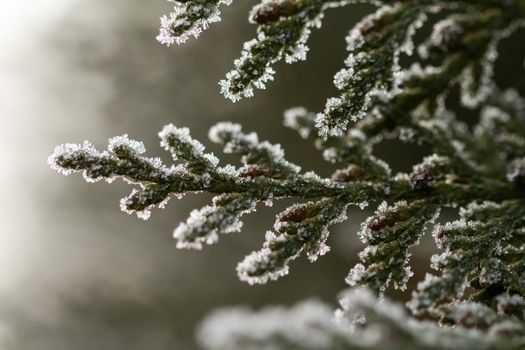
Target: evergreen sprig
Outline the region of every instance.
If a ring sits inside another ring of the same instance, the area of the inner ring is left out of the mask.
[[[147,220],[153,207],[163,208],[171,196],[202,192],[213,194],[212,204],[195,211],[173,231],[178,247],[198,249],[218,241],[219,235],[241,230],[241,216],[255,211],[260,203],[271,205],[272,201],[291,197],[295,203],[277,215],[272,231],[268,231],[262,248],[246,256],[236,267],[240,279],[252,284],[262,284],[288,274],[290,263],[303,254],[312,262],[329,251],[329,227],[346,219],[349,206],[379,205],[374,214],[364,221],[358,236],[366,246],[359,255],[361,262],[352,268],[346,280],[349,285],[367,287],[344,293],[337,325],[331,324],[328,307],[307,302],[287,312],[280,309],[253,315],[247,311],[225,312],[212,317],[203,327],[201,341],[207,349],[519,349],[525,347],[525,201],[525,103],[516,90],[500,91],[493,79],[498,43],[525,23],[525,0],[383,1],[263,0],[250,13],[250,21],[257,25],[257,38],[247,42],[234,68],[220,84],[223,93],[234,102],[263,87],[274,75],[273,66],[283,58],[289,63],[306,58],[308,36],[313,27],[319,27],[326,9],[358,2],[375,4],[379,9],[359,22],[347,36],[348,59],[333,79],[340,96],[328,99],[323,113],[313,113],[300,106],[285,112],[284,125],[296,130],[302,138],[311,139],[326,161],[337,164],[337,170],[327,179],[287,161],[280,145],[259,140],[257,134],[243,132],[240,125],[224,121],[210,129],[209,140],[222,145],[224,152],[239,155],[240,165],[221,165],[218,157],[206,152],[203,144],[190,136],[189,129],[168,125],[159,134],[163,148],[171,154],[175,164],[164,164],[160,159],[146,157],[144,145],[123,135],[111,139],[107,150],[99,152],[89,143],[59,145],[49,159],[50,166],[65,175],[81,172],[88,182],[121,178],[135,187],[129,196],[121,200],[121,210]],[[219,19],[219,6],[231,4],[225,0],[174,0],[175,12],[163,18],[159,41],[167,44],[182,43]],[[432,224],[434,241],[441,253],[433,256],[430,264],[439,274],[428,274],[413,292],[406,311],[388,301],[378,302],[375,295],[383,296],[390,286],[404,291],[411,276],[409,253]],[[374,145],[389,137],[426,146],[430,153],[408,173],[393,174],[387,162],[373,155]],[[448,107],[449,97],[457,86],[462,106],[479,109],[479,121],[470,127]],[[460,207],[460,218],[454,222],[433,224],[442,208]],[[430,17],[434,19],[432,33],[420,43],[414,43],[414,36]],[[419,54],[419,61],[406,68],[400,64],[400,55]]]

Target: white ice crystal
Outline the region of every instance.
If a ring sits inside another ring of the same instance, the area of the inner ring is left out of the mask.
[[[109,143],[108,150],[113,152],[119,148],[124,148],[129,151],[134,155],[139,155],[145,153],[146,151],[144,144],[142,142],[129,139],[127,134],[122,135],[114,137],[109,139]]]
[[[403,4],[399,3],[393,6],[386,5],[381,7],[374,13],[364,18],[357,26],[352,29],[346,38],[349,54],[345,61],[346,68],[339,71],[334,78],[334,84],[341,92],[341,97],[329,98],[326,103],[323,113],[319,113],[316,119],[316,126],[319,130],[319,134],[324,140],[329,136],[342,136],[346,130],[349,120],[356,121],[364,117],[371,106],[373,98],[377,97],[386,101],[390,99],[401,91],[399,87],[402,81],[401,69],[398,62],[401,52],[411,56],[414,48],[413,37],[417,30],[422,27],[427,18],[423,7],[415,16],[405,30],[401,42],[398,36],[386,37],[384,45],[391,51],[392,63],[385,73],[378,73],[374,76],[368,76],[364,91],[353,86],[365,79],[358,73],[363,72],[362,63],[371,59],[366,52],[362,51],[362,47],[369,44],[365,34],[373,23],[382,21],[382,17],[387,17],[392,13],[400,12],[411,13],[411,9],[402,9]],[[335,118],[333,114],[339,115],[343,110],[347,116],[343,118]],[[355,109],[356,103],[358,108],[351,113],[344,111],[350,108]],[[371,68],[363,71],[365,72],[375,71]],[[390,76],[395,77],[390,80]]]
[[[257,147],[259,140],[257,134],[253,132],[246,134],[242,132],[242,128],[240,124],[228,122],[219,122],[212,127],[209,131],[208,136],[211,141],[215,143],[222,144],[224,153],[233,153],[244,150]]]
[[[177,248],[182,249],[202,249],[203,244],[213,244],[217,242],[220,234],[224,234],[241,231],[242,223],[239,218],[245,214],[255,211],[257,200],[240,197],[235,197],[226,198],[226,203],[223,203],[224,196],[217,196],[213,198],[213,205],[206,206],[198,210],[194,208],[186,221],[179,224],[172,234],[177,241]]]
[[[239,172],[238,173],[238,169],[234,166],[230,164],[225,165],[225,166],[217,168],[217,173],[233,177],[237,177]]]
[[[208,136],[212,142],[223,144],[223,151],[226,153],[242,153],[241,162],[245,164],[253,164],[252,159],[254,155],[263,157],[268,164],[263,164],[270,167],[282,167],[293,173],[300,173],[300,167],[287,161],[284,157],[284,152],[280,144],[272,144],[267,141],[260,142],[256,133],[252,132],[247,134],[242,132],[241,124],[227,122],[219,122],[210,129]]]
[[[307,257],[310,262],[314,262],[318,260],[319,257],[324,255],[330,251],[330,247],[325,243],[328,239],[330,233],[327,228],[328,227],[323,227],[320,237],[315,244],[314,248],[307,251],[306,253]]]
[[[208,137],[212,142],[221,144],[224,143],[224,135],[237,135],[241,133],[242,127],[239,123],[225,122],[220,122],[211,127],[208,133]],[[254,142],[257,143],[258,141]]]
[[[351,269],[348,275],[345,279],[346,283],[351,286],[355,286],[359,284],[364,275],[366,271],[365,265],[358,263]]]
[[[174,231],[173,236],[177,241],[177,248],[182,249],[196,249],[198,250],[202,249],[202,244],[212,244],[218,242],[218,236],[216,230],[210,230],[205,234],[201,236],[193,237],[192,233],[196,231],[200,233],[202,232],[201,228],[206,224],[206,215],[213,213],[214,209],[212,206],[205,206],[199,210],[195,209],[191,211],[190,215],[186,222],[181,222]]]
[[[159,134],[160,139],[161,137],[161,146],[168,151],[170,151],[174,159],[182,158],[185,160],[189,160],[192,158],[204,162],[209,167],[215,168],[219,163],[219,159],[211,153],[204,154],[205,149],[204,145],[191,137],[189,129],[185,127],[180,128],[173,125],[174,124],[165,125]],[[183,154],[187,149],[189,154]]]
[[[60,165],[59,162],[60,159],[71,161],[75,159],[75,156],[81,153],[93,157],[97,156],[99,154],[90,142],[85,141],[81,144],[75,144],[69,143],[60,145],[55,148],[52,154],[48,157],[47,162],[50,167],[60,173],[66,176],[78,171],[76,171],[70,168],[66,168]]]
[[[443,20],[439,21],[434,24],[432,33],[429,39],[429,41],[423,44],[418,47],[418,54],[424,59],[428,59],[429,55],[429,50],[430,46],[439,48],[446,47],[447,42],[451,39],[454,39],[455,36],[459,36],[463,34],[463,29],[456,23],[457,17],[450,17]]]
[[[461,207],[459,213],[461,217],[470,217],[474,215],[476,211],[492,210],[496,210],[501,208],[501,204],[499,203],[494,202],[490,201],[485,201],[481,202],[473,202],[469,203],[466,207]]]
[[[143,220],[145,220],[149,219],[151,213],[149,209],[144,209],[143,211],[137,212],[133,210],[128,209],[129,199],[138,193],[138,189],[133,189],[130,195],[121,199],[120,202],[120,208],[121,210],[129,215],[134,214],[136,213],[139,218]]]
[[[171,150],[171,140],[173,139],[176,143],[190,146],[192,153],[193,157],[202,157],[204,152],[205,148],[200,142],[196,140],[191,137],[189,129],[185,127],[179,128],[171,124],[167,124],[169,125],[164,126],[162,130],[158,134],[161,139],[161,146],[167,150]]]
[[[220,5],[230,5],[233,0],[211,0],[203,3],[191,0],[184,2],[180,2],[173,0],[167,0],[176,4],[171,13],[160,18],[161,23],[159,33],[157,37],[157,41],[168,46],[175,44],[180,44],[184,43],[192,36],[197,38],[203,30],[207,29],[211,23],[219,22],[221,20],[219,9]]]
[[[286,263],[280,268],[272,270],[266,270],[263,274],[253,275],[261,265],[266,265],[270,260],[270,256],[271,250],[264,246],[261,250],[255,251],[248,255],[238,264],[236,269],[239,279],[246,282],[251,285],[258,284],[265,284],[271,280],[273,281],[289,273],[289,267]]]
[[[265,83],[274,79],[275,70],[270,66],[274,61],[278,60],[280,56],[274,60],[267,63],[265,67],[261,67],[262,74],[257,74],[260,72],[244,72],[243,67],[247,62],[253,59],[251,52],[252,52],[252,48],[256,46],[258,42],[264,40],[264,33],[259,33],[258,38],[245,42],[241,53],[241,57],[234,61],[235,68],[226,74],[226,79],[220,81],[221,93],[233,102],[236,102],[243,98],[248,98],[254,95],[253,89],[256,88],[261,89],[265,89]],[[242,78],[245,78],[245,75],[250,73],[258,77],[244,86],[236,84],[236,81]]]
[[[253,97],[255,89],[265,89],[267,81],[273,81],[275,72],[273,66],[283,58],[288,63],[305,60],[308,50],[306,43],[313,27],[320,28],[325,8],[345,5],[349,1],[331,1],[317,9],[308,7],[300,12],[289,17],[283,17],[282,21],[292,21],[296,20],[299,32],[299,36],[293,36],[293,41],[289,39],[289,34],[281,30],[276,26],[276,31],[264,30],[261,25],[257,32],[257,38],[244,43],[240,58],[234,61],[234,69],[226,74],[226,79],[220,81],[221,93],[232,102],[236,102],[243,98]],[[275,53],[269,56],[255,57],[253,52],[260,52],[260,47],[273,45]],[[270,2],[264,1],[260,4],[255,6],[250,17],[253,18],[253,14]],[[253,62],[257,62],[257,67],[253,68]]]

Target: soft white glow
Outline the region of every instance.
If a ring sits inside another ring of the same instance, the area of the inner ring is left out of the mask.
[[[0,72],[1,81],[0,88],[0,138],[1,142],[0,153],[0,181],[2,185],[0,207],[0,292],[13,288],[20,274],[23,263],[28,261],[31,253],[31,241],[35,240],[29,232],[38,232],[37,225],[38,212],[31,201],[32,196],[29,176],[20,176],[26,171],[38,176],[30,170],[36,168],[33,163],[36,157],[31,155],[32,149],[42,142],[42,133],[32,128],[33,122],[38,116],[37,110],[39,103],[35,72],[40,70],[39,62],[44,63],[43,46],[41,41],[46,31],[74,1],[64,0],[36,0],[32,1],[2,0],[0,4]],[[26,220],[34,215],[35,220]],[[29,155],[21,159],[24,154]]]

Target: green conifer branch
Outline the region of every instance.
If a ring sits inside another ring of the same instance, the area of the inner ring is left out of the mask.
[[[290,197],[295,203],[277,215],[272,231],[267,232],[262,248],[248,255],[236,267],[240,279],[251,284],[267,283],[288,273],[290,263],[304,254],[311,262],[328,252],[329,227],[345,220],[349,206],[379,205],[375,213],[364,222],[358,236],[366,246],[359,255],[361,262],[352,268],[345,282],[355,287],[343,295],[336,325],[330,322],[331,308],[313,302],[273,313],[227,312],[213,317],[202,327],[201,338],[204,347],[211,350],[262,349],[522,349],[525,345],[525,201],[525,103],[516,90],[500,91],[493,79],[498,43],[525,23],[525,2],[521,0],[394,1],[264,0],[252,9],[249,20],[257,26],[257,37],[246,43],[234,68],[220,84],[223,93],[234,102],[264,87],[273,77],[275,64],[283,59],[289,63],[306,58],[308,36],[312,28],[320,26],[325,10],[358,2],[376,5],[378,9],[358,23],[346,37],[349,55],[334,81],[340,96],[328,99],[323,113],[315,114],[300,106],[285,112],[284,125],[296,130],[302,138],[310,138],[326,160],[337,165],[337,170],[327,179],[286,160],[282,148],[243,131],[240,125],[227,122],[216,124],[208,133],[211,141],[222,145],[224,152],[240,156],[240,165],[221,165],[216,155],[206,153],[204,145],[190,136],[188,129],[168,125],[159,133],[162,147],[172,155],[174,165],[145,156],[145,145],[124,135],[112,138],[106,151],[97,151],[90,143],[58,145],[48,163],[61,174],[82,173],[87,182],[124,180],[134,187],[130,195],[121,200],[121,210],[147,220],[153,207],[163,208],[171,197],[203,192],[215,195],[211,204],[193,212],[174,231],[177,247],[198,249],[218,241],[219,235],[241,230],[243,215],[254,212],[260,203],[271,205],[272,201]],[[232,3],[228,0],[174,0],[174,12],[163,18],[158,40],[169,45],[186,41],[220,19],[220,7]],[[391,287],[404,290],[411,275],[410,252],[431,224],[435,243],[441,252],[432,257],[430,266],[438,272],[419,283],[407,306],[411,316],[399,305],[375,299]],[[406,173],[393,174],[387,162],[373,155],[375,145],[389,137],[426,146],[430,153]],[[470,127],[446,103],[457,86],[463,107],[479,109],[479,121]],[[460,207],[460,220],[433,225],[442,207]],[[434,21],[432,33],[417,46],[413,38],[427,20]],[[418,52],[419,58],[411,67],[401,67],[400,57]],[[221,326],[223,337],[213,332]],[[269,314],[278,315],[271,324]]]

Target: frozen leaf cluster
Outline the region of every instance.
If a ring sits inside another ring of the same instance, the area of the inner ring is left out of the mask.
[[[180,44],[184,43],[191,37],[197,38],[203,30],[207,29],[211,23],[220,21],[220,13],[219,9],[221,5],[230,5],[233,0],[167,0],[175,4],[172,12],[160,18],[161,24],[159,33],[157,39],[159,42],[168,46],[175,44]]]
[[[273,66],[283,58],[288,63],[306,59],[308,48],[306,44],[312,29],[320,27],[325,10],[331,7],[342,6],[354,1],[344,0],[263,0],[260,4],[256,5],[250,13],[250,22],[258,25],[256,39],[245,42],[240,57],[234,61],[235,68],[226,74],[226,78],[220,82],[221,90],[225,97],[235,102],[244,97],[252,97],[255,89],[264,89],[267,82],[273,80],[275,72]]]
[[[400,57],[404,55],[410,56],[417,52],[421,60],[438,64],[422,70],[416,69],[423,76],[438,73],[448,76],[447,85],[439,87],[440,96],[446,95],[450,89],[449,80],[455,80],[461,89],[461,101],[466,107],[475,108],[494,91],[495,85],[493,81],[494,64],[498,56],[497,46],[500,40],[511,34],[517,27],[523,24],[523,5],[520,1],[468,0],[437,1],[431,0],[397,1],[363,0],[263,0],[250,11],[249,21],[257,26],[257,33],[255,38],[244,43],[240,57],[234,61],[234,69],[227,73],[225,79],[220,81],[221,91],[226,97],[234,102],[246,97],[253,97],[255,89],[264,89],[267,82],[274,79],[276,63],[284,59],[288,63],[306,59],[308,50],[307,41],[313,28],[320,28],[326,11],[331,8],[340,7],[356,3],[367,3],[377,6],[377,10],[364,18],[352,28],[346,38],[347,57],[341,70],[334,76],[334,83],[340,95],[328,98],[323,111],[317,115],[316,124],[322,137],[342,135],[347,129],[349,122],[363,118],[375,104],[376,99],[390,101],[403,89],[406,76],[414,75],[414,70],[401,66]],[[220,20],[218,7],[224,4],[229,5],[231,1],[221,0],[188,0],[175,2],[175,9],[170,15],[162,17],[161,31],[157,39],[164,44],[183,43],[191,36],[196,36],[211,23]],[[429,18],[437,15],[445,18],[434,24],[434,30],[427,40],[418,47],[414,37]],[[463,52],[463,57],[454,57]]]
[[[255,211],[258,206],[287,198],[294,204],[277,214],[272,230],[267,231],[261,248],[247,255],[237,266],[239,279],[250,284],[263,284],[288,274],[293,260],[304,257],[313,262],[330,251],[330,229],[346,220],[349,208],[377,207],[356,233],[365,246],[359,254],[360,263],[350,267],[345,281],[353,288],[343,294],[335,319],[330,307],[316,302],[306,302],[289,309],[277,307],[255,313],[245,309],[217,312],[204,323],[199,334],[203,346],[209,350],[268,349],[520,349],[525,348],[525,99],[514,89],[501,90],[494,81],[494,66],[498,57],[498,44],[524,24],[525,2],[521,0],[428,0],[400,1],[263,0],[250,12],[250,21],[258,26],[256,38],[246,43],[232,70],[220,84],[223,94],[234,102],[261,89],[274,77],[274,66],[282,60],[289,63],[306,59],[307,41],[312,29],[320,26],[326,10],[359,2],[375,5],[377,9],[354,26],[346,37],[348,56],[334,80],[339,95],[328,99],[322,114],[299,107],[291,108],[284,113],[284,125],[313,143],[324,159],[337,167],[330,177],[322,177],[287,160],[281,145],[259,140],[257,133],[243,131],[240,124],[221,122],[209,129],[209,141],[222,145],[224,153],[238,155],[238,165],[224,164],[199,141],[191,137],[189,129],[168,124],[159,134],[161,146],[173,157],[170,165],[146,154],[144,144],[125,135],[110,138],[107,150],[99,151],[90,143],[59,145],[47,160],[52,168],[65,175],[81,173],[87,182],[124,180],[134,188],[120,203],[122,211],[147,220],[154,208],[163,208],[171,198],[202,192],[214,195],[211,204],[194,211],[173,230],[178,248],[197,249],[217,242],[221,235],[241,231],[243,216]],[[225,0],[174,0],[174,12],[163,18],[159,41],[169,45],[186,41],[219,19],[219,7],[231,3]],[[387,160],[374,155],[375,146],[388,138],[423,147],[429,152],[407,172],[393,174]],[[408,282],[413,276],[409,257],[427,231],[431,231],[438,252],[429,261],[431,272],[412,289]],[[412,297],[405,307],[383,299],[390,289],[410,290]],[[450,108],[453,95],[458,90],[461,106],[472,110],[478,119],[469,122]],[[459,208],[459,220],[435,223],[443,208]],[[412,55],[412,64],[403,66],[403,57]]]
[[[346,280],[350,286],[365,285],[380,295],[390,286],[403,290],[412,274],[409,262],[411,248],[418,244],[428,225],[433,223],[442,207],[461,206],[461,220],[435,226],[434,231],[437,246],[445,252],[432,258],[432,266],[442,273],[438,276],[430,276],[420,283],[409,306],[415,314],[431,314],[435,317],[446,317],[449,300],[464,301],[466,287],[477,291],[466,299],[480,298],[488,293],[492,299],[511,292],[521,296],[524,287],[519,277],[525,272],[521,235],[525,232],[524,203],[520,198],[522,181],[516,168],[524,156],[514,149],[487,157],[497,140],[484,129],[498,127],[511,133],[514,139],[525,139],[521,129],[510,127],[524,118],[523,105],[513,91],[499,93],[481,112],[480,123],[472,132],[464,128],[451,112],[436,116],[420,109],[421,116],[396,111],[391,104],[378,106],[376,112],[361,119],[344,136],[318,137],[313,141],[327,160],[342,165],[330,178],[322,178],[312,172],[302,172],[299,166],[287,161],[281,146],[260,140],[255,133],[245,133],[239,124],[223,122],[212,127],[209,133],[210,140],[223,146],[224,152],[240,155],[240,166],[221,165],[217,156],[206,152],[203,144],[191,137],[188,129],[167,125],[159,134],[163,148],[171,154],[175,164],[165,165],[157,158],[146,158],[144,145],[123,135],[110,139],[107,151],[98,152],[90,143],[60,145],[49,158],[50,166],[66,175],[80,171],[88,181],[123,179],[135,187],[130,195],[121,201],[122,210],[147,219],[153,207],[164,207],[170,197],[205,191],[215,196],[211,204],[191,212],[189,218],[174,230],[178,248],[201,249],[203,245],[216,243],[220,235],[241,230],[241,216],[255,211],[257,204],[287,198],[307,200],[292,205],[277,215],[272,231],[267,231],[263,248],[248,255],[237,266],[238,278],[251,284],[260,284],[287,275],[292,261],[303,255],[313,262],[329,251],[329,227],[347,219],[347,209],[351,206],[363,209],[373,202],[382,201],[375,213],[364,222],[358,235],[366,246],[359,256],[362,262],[351,268]],[[424,143],[433,153],[414,166],[411,173],[392,175],[386,162],[372,155],[374,145],[384,138],[402,135],[405,142]],[[315,126],[315,115],[303,108],[295,108],[285,112],[285,124],[307,137]],[[502,293],[492,295],[496,289]]]
[[[439,248],[443,249],[443,253],[432,256],[432,267],[442,273],[438,276],[428,274],[425,280],[419,284],[409,305],[415,314],[428,313],[446,317],[450,299],[459,301],[469,287],[469,299],[489,305],[510,293],[522,295],[525,286],[523,279],[525,265],[521,254],[525,249],[525,245],[521,239],[524,227],[525,211],[525,204],[521,199],[499,203],[490,202],[474,203],[460,210],[461,219],[442,225],[436,225],[433,235]]]
[[[409,205],[405,202],[397,202],[390,208],[384,201],[373,216],[369,217],[363,224],[359,236],[366,245],[365,249],[358,254],[364,264],[358,264],[350,272],[346,280],[350,286],[365,284],[377,292],[382,291],[391,283],[397,289],[405,290],[407,281],[413,274],[410,268],[409,261],[410,254],[408,251],[410,247],[417,244],[421,236],[425,231],[425,225],[436,218],[438,211],[434,205],[423,204],[419,201],[414,201]]]
[[[315,262],[319,256],[324,255],[330,249],[326,242],[329,235],[328,226],[345,220],[347,203],[339,198],[326,198],[318,201],[294,205],[279,214],[274,225],[275,232],[270,231],[266,232],[266,240],[261,250],[251,253],[236,267],[240,278],[251,284],[258,284],[265,283],[269,280],[274,280],[288,273],[289,263],[298,257],[303,251],[311,262]]]
[[[288,264],[303,252],[312,262],[329,250],[326,243],[329,226],[344,220],[349,198],[360,198],[370,192],[381,193],[382,189],[368,183],[344,184],[328,179],[323,179],[311,172],[301,173],[298,166],[286,160],[280,145],[259,140],[256,134],[243,132],[240,125],[227,122],[216,124],[210,131],[209,136],[212,141],[223,145],[225,153],[234,153],[240,155],[241,165],[237,167],[231,165],[219,166],[219,159],[210,153],[206,153],[204,145],[191,137],[188,129],[167,125],[159,134],[161,146],[172,155],[175,164],[169,165],[163,164],[159,158],[144,157],[145,147],[141,142],[131,140],[125,135],[110,139],[108,149],[100,153],[88,141],[83,144],[67,144],[58,146],[48,160],[51,167],[63,174],[82,173],[88,182],[103,180],[111,182],[118,177],[135,186],[130,195],[121,200],[121,209],[128,214],[134,213],[146,220],[154,207],[163,208],[172,196],[181,197],[187,193],[209,192],[215,195],[212,204],[191,212],[189,218],[173,231],[178,248],[201,249],[203,245],[217,242],[219,235],[238,231],[242,228],[241,216],[254,211],[260,202],[268,205],[271,201],[289,197],[311,198],[317,201],[293,205],[278,215],[274,227],[277,233],[268,232],[263,249],[250,255],[238,266],[239,277],[251,283],[263,283],[270,279],[275,279],[288,271]]]

